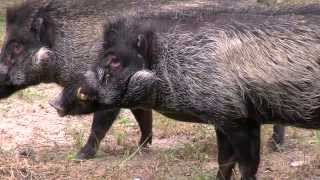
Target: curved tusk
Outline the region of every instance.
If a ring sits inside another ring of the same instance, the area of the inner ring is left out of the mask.
[[[85,101],[89,99],[88,96],[83,93],[81,93],[82,88],[81,87],[77,89],[77,94],[76,94],[78,99],[83,100],[81,101]]]

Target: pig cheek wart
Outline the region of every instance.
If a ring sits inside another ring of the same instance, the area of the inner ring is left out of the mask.
[[[50,58],[49,57],[50,50],[49,50],[46,48],[43,47],[41,48],[37,51],[35,55],[36,59],[36,63],[40,63],[42,60],[46,60]]]

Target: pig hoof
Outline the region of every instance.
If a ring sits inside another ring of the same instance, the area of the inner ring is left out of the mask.
[[[75,158],[80,160],[87,159],[91,159],[95,157],[96,151],[95,152],[94,148],[88,147],[90,148],[85,147],[81,149],[77,154]]]
[[[281,152],[283,148],[282,145],[282,143],[278,143],[276,142],[272,139],[269,140],[267,145],[269,150],[275,152]]]
[[[140,139],[139,144],[140,146],[145,147],[146,147],[150,144],[152,144],[152,136],[148,136],[150,137],[144,137]]]

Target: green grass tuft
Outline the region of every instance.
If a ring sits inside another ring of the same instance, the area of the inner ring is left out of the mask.
[[[29,103],[34,103],[32,102],[40,100],[44,99],[47,99],[47,95],[42,92],[43,91],[38,91],[36,88],[32,87],[31,88],[25,89],[17,92],[14,96],[16,96],[16,97]]]
[[[320,144],[320,130],[316,130],[316,135],[317,143]]]
[[[5,20],[4,16],[0,16],[0,48],[2,45],[5,31]]]

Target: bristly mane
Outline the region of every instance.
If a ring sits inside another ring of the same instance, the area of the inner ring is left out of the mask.
[[[146,19],[151,18],[157,16],[158,19],[169,19],[173,18],[183,20],[181,19],[193,18],[198,17],[198,18],[202,17],[206,17],[215,15],[230,14],[228,15],[235,14],[239,14],[243,15],[248,14],[252,14],[269,16],[278,15],[288,15],[292,14],[299,15],[320,15],[320,3],[314,3],[307,5],[298,4],[290,5],[282,5],[275,7],[268,7],[259,5],[247,7],[228,7],[221,5],[207,5],[204,7],[185,7],[179,8],[174,11],[163,11],[148,12],[137,9],[137,18],[141,19],[146,18]]]
[[[148,24],[148,20],[152,19],[152,21],[156,20],[158,21],[168,22],[172,21],[176,22],[195,21],[195,22],[200,21],[207,19],[213,19],[217,16],[244,16],[250,15],[265,16],[270,17],[280,15],[320,15],[320,3],[313,3],[315,4],[305,5],[298,4],[292,5],[284,5],[276,7],[269,7],[256,5],[251,7],[226,7],[222,5],[208,5],[204,7],[185,7],[179,8],[174,11],[167,11],[163,10],[153,11],[147,11],[137,8],[135,13],[130,16],[126,15],[114,16],[108,20],[104,28],[105,30],[118,29],[117,26],[127,25],[138,22],[139,26],[148,26],[152,29],[152,25]],[[139,20],[140,22],[136,21]]]

